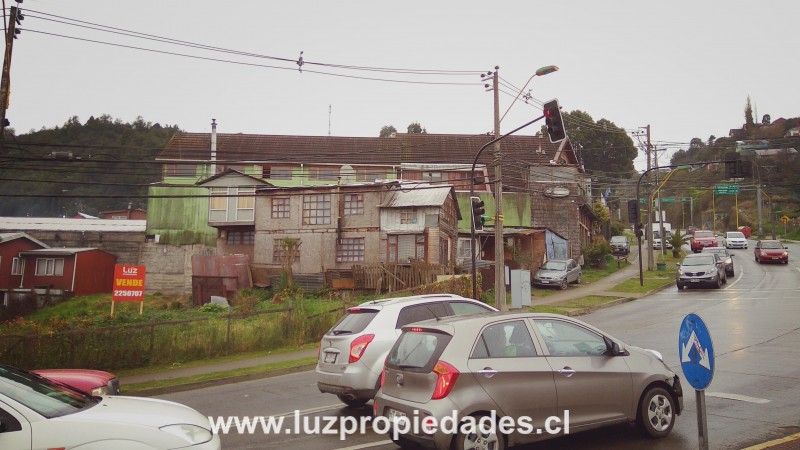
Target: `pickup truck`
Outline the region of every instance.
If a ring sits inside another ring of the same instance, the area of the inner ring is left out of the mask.
[[[703,248],[708,247],[716,247],[720,245],[713,231],[707,230],[696,230],[693,235],[690,241],[690,246],[692,251],[696,253],[701,252]]]

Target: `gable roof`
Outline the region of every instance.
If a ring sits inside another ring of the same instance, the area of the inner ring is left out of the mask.
[[[379,208],[397,208],[416,207],[435,206],[439,207],[443,206],[448,196],[452,194],[453,190],[453,186],[433,186],[429,184],[416,184],[412,186],[401,186],[391,191]]]
[[[18,239],[27,239],[43,248],[49,248],[48,245],[29,235],[23,232],[16,232],[14,233],[0,233],[0,243],[6,242]]]
[[[252,183],[252,185],[265,186],[273,186],[272,184],[260,178],[255,177],[231,168],[228,168],[223,171],[195,183],[198,185],[205,186],[221,186],[225,185],[224,179],[232,179],[242,181],[246,183]]]
[[[216,155],[219,162],[234,161],[238,164],[253,162],[274,164],[300,162],[311,165],[318,164],[393,165],[403,163],[436,163],[440,164],[459,163],[472,163],[481,147],[493,139],[493,135],[425,134],[397,134],[393,137],[355,137],[231,134],[218,133],[216,137],[217,147]],[[573,164],[578,164],[568,140],[553,145],[545,136],[511,135],[500,141],[501,151],[508,160],[530,164],[548,164],[560,154],[568,152],[572,154],[567,160]],[[211,157],[211,133],[191,133],[177,132],[169,141],[156,160],[163,161],[187,161],[208,162]],[[479,159],[485,163],[491,162],[492,148],[487,148]]]

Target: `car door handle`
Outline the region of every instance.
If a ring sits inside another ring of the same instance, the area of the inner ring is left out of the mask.
[[[481,369],[477,371],[477,373],[486,377],[486,378],[490,378],[494,376],[494,375],[498,373],[498,371],[489,367],[483,369]]]
[[[576,372],[577,371],[569,367],[565,367],[563,368],[558,370],[559,373],[566,376],[568,378],[575,374]]]

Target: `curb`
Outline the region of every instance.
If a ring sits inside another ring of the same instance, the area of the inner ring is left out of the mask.
[[[310,370],[317,366],[315,362],[311,364],[305,364],[286,368],[270,370],[258,373],[243,375],[224,377],[200,381],[178,384],[171,386],[167,386],[141,390],[130,393],[124,393],[124,387],[121,395],[143,397],[147,397],[186,391],[222,385],[227,384],[273,377]]]

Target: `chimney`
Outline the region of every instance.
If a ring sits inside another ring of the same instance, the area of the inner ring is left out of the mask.
[[[217,159],[217,146],[216,125],[216,121],[212,117],[212,121],[211,125],[212,129],[211,138],[211,157],[210,155],[211,163],[211,176],[215,175],[217,172],[217,167],[216,163]]]

